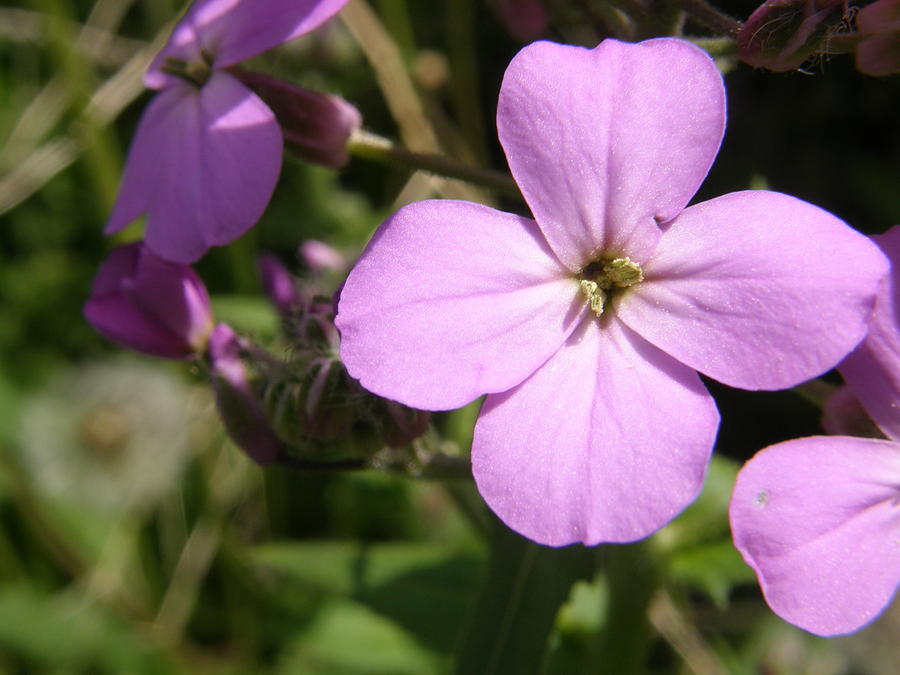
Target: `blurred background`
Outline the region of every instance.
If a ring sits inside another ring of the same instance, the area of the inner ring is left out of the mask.
[[[640,545],[550,550],[530,544],[502,528],[483,508],[471,482],[429,483],[375,471],[339,472],[259,469],[228,441],[219,423],[206,378],[196,366],[133,356],[101,339],[80,315],[96,270],[113,245],[137,236],[132,230],[111,241],[102,236],[133,131],[150,96],[140,77],[185,5],[174,0],[3,0],[0,4],[0,673],[261,673],[625,672],[616,651],[641,651],[646,670],[661,673],[900,673],[898,607],[855,636],[824,641],[791,627],[766,610],[751,572],[730,545],[725,506],[739,464],[768,443],[821,432],[818,408],[807,393],[748,393],[710,384],[724,418],[712,472],[701,500],[668,528]],[[345,14],[318,31],[251,61],[250,67],[310,88],[339,94],[361,109],[366,129],[417,146],[423,143],[410,120],[395,115],[410,99],[441,150],[460,160],[505,171],[493,124],[499,83],[507,63],[524,42],[488,0],[372,0],[381,33]],[[786,192],[824,207],[866,233],[882,232],[900,221],[900,77],[862,77],[849,56],[820,57],[801,72],[774,74],[725,60],[730,122],[719,158],[697,200],[755,186]],[[277,315],[261,292],[256,256],[271,251],[298,274],[297,245],[309,238],[323,240],[353,258],[386,215],[412,199],[459,194],[513,210],[522,207],[490,192],[356,159],[337,173],[286,157],[280,184],[259,226],[230,247],[212,250],[196,267],[211,291],[216,316],[277,354],[285,351]],[[604,36],[603,1],[549,0],[549,39],[592,46]],[[478,405],[434,417],[441,436],[467,448]],[[717,7],[743,20],[756,4],[732,1]]]

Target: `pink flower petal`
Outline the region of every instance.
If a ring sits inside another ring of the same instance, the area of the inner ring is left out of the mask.
[[[161,257],[178,262],[194,262],[211,246],[229,243],[254,226],[267,206],[280,172],[282,149],[281,133],[272,113],[254,94],[227,73],[215,73],[202,90],[184,83],[175,83],[158,94],[145,111],[130,151],[118,199],[106,229],[107,234],[116,232],[145,212],[148,216],[146,243]]]
[[[208,294],[201,280],[190,267],[162,260],[139,241],[115,249],[100,267],[84,310],[85,317],[103,336],[125,347],[158,357],[180,359],[194,358],[202,352],[213,325]]]
[[[400,210],[382,225],[349,276],[342,290],[336,323],[342,335],[341,356],[350,374],[371,392],[418,408],[438,410],[459,407],[486,393],[503,391],[525,379],[563,343],[587,308],[577,284],[551,253],[533,221],[472,203],[436,200],[414,203]]]
[[[728,385],[749,389],[775,389],[793,386],[832,368],[863,338],[878,284],[887,271],[885,258],[871,242],[828,212],[783,194],[759,191],[733,193],[686,209],[664,234],[651,260],[644,267],[645,281],[623,297],[615,311],[635,331],[681,362]]]
[[[220,69],[239,63],[314,30],[343,8],[348,0],[199,0],[193,4],[174,30],[171,39],[154,60],[145,78],[146,86],[160,89],[171,77],[158,70],[169,58],[190,62],[198,60],[202,51],[212,57],[214,67]]]
[[[592,318],[570,337],[566,344],[525,382],[509,392],[488,396],[476,426],[472,451],[473,473],[482,497],[506,524],[536,542],[556,546],[574,543],[626,542],[643,538],[666,524],[694,499],[701,488],[719,419],[714,402],[695,373],[648,344],[615,319],[601,323]]]
[[[709,170],[721,142],[725,120],[725,100],[721,76],[709,56],[685,41],[664,38],[630,45],[608,39],[592,50],[541,41],[520,50],[505,73],[498,105],[498,133],[512,172],[549,243],[564,264],[577,272],[600,250],[627,255],[640,263],[651,253],[660,233],[656,223],[672,219],[689,201]]]
[[[892,272],[880,287],[866,340],[839,367],[841,373],[869,414],[887,436],[900,442],[900,226],[896,226],[887,233],[873,238],[892,262]]]
[[[782,618],[811,632],[827,636],[852,632],[874,618],[890,602],[900,578],[900,444],[880,440],[845,437],[816,437],[787,441],[759,452],[739,473],[731,502],[730,516],[735,545],[755,570],[769,606]]]

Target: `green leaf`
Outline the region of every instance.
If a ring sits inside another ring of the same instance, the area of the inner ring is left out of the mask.
[[[51,594],[34,587],[18,585],[0,588],[0,653],[13,655],[31,664],[66,672],[130,673],[151,675],[178,672],[161,654],[152,651],[130,624],[88,601],[78,593]]]
[[[754,582],[755,577],[753,571],[743,560],[740,554],[734,547],[730,539],[725,539],[719,541],[690,548],[679,552],[672,556],[669,563],[669,574],[672,579],[707,594],[719,608],[725,609],[731,588],[735,585]]]
[[[335,600],[325,607],[316,619],[288,649],[277,671],[286,675],[296,673],[339,675],[425,675],[441,672],[440,660],[418,645],[414,639],[394,623],[355,603]]]
[[[475,598],[483,564],[478,554],[449,547],[412,543],[397,543],[368,545],[349,542],[270,544],[257,549],[254,556],[258,564],[282,572],[289,580],[327,593],[351,597],[384,616],[391,618],[430,648],[449,653],[458,641],[466,617]]]
[[[229,324],[236,332],[256,337],[271,338],[278,334],[280,322],[277,312],[270,302],[264,296],[239,295],[216,295],[211,298],[213,313],[217,321]]]
[[[732,460],[714,455],[711,462],[703,489],[696,501],[671,523],[653,536],[652,543],[664,552],[669,552],[692,548],[698,544],[718,540],[724,535],[729,536],[728,509],[732,490],[739,466]]]
[[[522,675],[539,672],[548,644],[548,638],[561,605],[567,600],[572,585],[578,580],[589,578],[594,569],[595,551],[579,545],[562,548],[551,548],[538,545],[514,533],[497,521],[491,539],[491,556],[488,572],[476,610],[472,616],[467,635],[460,652],[456,672],[489,675],[512,673]]]

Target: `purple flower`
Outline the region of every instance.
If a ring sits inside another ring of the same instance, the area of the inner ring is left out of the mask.
[[[84,315],[97,331],[110,340],[133,350],[159,357],[177,359],[193,358],[202,353],[213,324],[208,294],[201,280],[189,266],[161,259],[141,242],[118,247],[101,266],[93,285],[91,296],[84,308]]]
[[[146,242],[159,256],[178,262],[195,262],[212,246],[226,244],[244,233],[257,222],[269,201],[280,173],[283,139],[276,117],[261,99],[225,69],[312,30],[340,10],[347,0],[200,0],[194,3],[176,26],[167,44],[155,59],[144,79],[146,86],[160,90],[143,115],[130,151],[119,194],[106,228],[107,235],[119,231],[141,215],[147,214]]]
[[[302,306],[303,302],[294,278],[287,269],[276,256],[269,254],[264,254],[259,257],[258,265],[264,291],[272,303],[283,316],[291,316]]]
[[[875,618],[888,605],[900,582],[900,310],[900,225],[876,240],[894,263],[892,275],[880,289],[868,336],[864,342],[839,368],[855,394],[889,440],[837,436],[804,438],[773,445],[759,452],[739,473],[729,511],[735,545],[755,572],[770,608],[785,620],[818,635],[828,636],[853,632]]]
[[[718,413],[696,370],[732,386],[753,389],[786,388],[831,368],[861,340],[886,261],[875,245],[827,212],[786,195],[764,191],[735,193],[685,208],[717,154],[726,121],[722,78],[707,54],[683,40],[657,39],[634,45],[608,40],[593,50],[542,42],[525,47],[507,68],[498,105],[499,136],[514,176],[536,220],[460,201],[425,201],[402,208],[380,227],[344,284],[336,323],[342,335],[341,354],[350,374],[375,393],[416,408],[440,410],[461,406],[488,393],[475,428],[472,452],[473,473],[482,496],[507,525],[540,543],[556,544],[636,541],[662,526],[693,500],[701,487],[718,426]]]
[[[304,241],[299,248],[299,257],[313,273],[321,273],[330,270],[342,273],[346,272],[349,263],[345,256],[339,251],[326,243],[312,239]]]
[[[262,74],[234,69],[233,74],[264,101],[274,114],[280,126],[286,144],[294,154],[309,162],[317,163],[335,169],[345,166],[350,159],[346,148],[348,139],[362,124],[361,114],[353,105],[338,96],[304,89]]]

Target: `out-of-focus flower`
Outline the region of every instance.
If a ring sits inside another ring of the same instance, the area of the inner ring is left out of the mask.
[[[841,21],[845,4],[842,0],[767,0],[754,11],[738,32],[737,41],[740,58],[748,64],[778,72],[783,72],[796,69],[820,50],[830,31]]]
[[[358,110],[350,103],[335,95],[307,90],[262,74],[235,69],[233,74],[267,104],[274,114],[281,128],[285,143],[298,157],[333,169],[342,167],[350,160],[346,146],[351,134],[361,126],[362,118]]]
[[[317,28],[343,7],[347,0],[197,0],[178,23],[165,47],[156,57],[144,79],[147,87],[160,90],[142,117],[130,150],[118,198],[106,227],[107,235],[118,231],[143,214],[147,215],[146,242],[158,255],[177,262],[194,262],[212,246],[226,244],[246,232],[261,216],[273,192],[280,171],[283,141],[276,116],[263,101],[225,69]],[[318,101],[314,118],[321,124],[322,107]]]
[[[254,390],[248,371],[242,359],[244,350],[240,339],[228,325],[218,324],[210,336],[208,354],[213,387],[216,394],[216,403],[224,425],[231,439],[252,459],[262,466],[277,461],[283,452],[283,445],[273,429],[259,397]]]
[[[512,36],[523,42],[531,42],[544,36],[547,30],[549,17],[542,0],[494,0],[493,5],[498,16]]]
[[[314,272],[320,272],[328,270],[342,272],[346,270],[349,265],[346,256],[336,249],[326,243],[316,240],[306,240],[299,246],[299,253],[301,260],[305,263],[308,268]]]
[[[140,510],[151,506],[177,488],[181,471],[190,457],[190,429],[199,422],[215,425],[214,416],[202,415],[204,408],[211,408],[208,395],[198,400],[181,379],[155,365],[120,359],[92,364],[61,374],[25,405],[22,417],[23,464],[41,490],[48,494],[71,502],[108,510]]]
[[[839,367],[849,386],[889,440],[841,436],[804,438],[777,444],[760,451],[739,473],[729,511],[735,545],[755,572],[770,608],[785,620],[818,635],[830,636],[855,631],[876,617],[887,606],[900,583],[900,320],[900,227],[875,239],[894,263],[892,275],[881,287],[867,338]]]
[[[859,70],[867,75],[880,76],[900,73],[900,0],[879,0],[860,10],[857,19],[857,27],[860,40],[856,48],[856,63]]]
[[[884,235],[872,237],[892,262],[892,275],[881,285],[867,338],[839,367],[839,371],[877,425],[891,438],[900,439],[900,226],[896,226]]]
[[[283,316],[289,316],[296,312],[302,304],[302,300],[294,278],[278,258],[269,254],[262,254],[259,259],[258,264],[264,290],[270,300]]]
[[[541,42],[522,49],[506,70],[498,106],[498,130],[511,170],[536,220],[448,199],[405,206],[379,228],[342,289],[336,323],[342,335],[341,355],[348,370],[366,389],[416,408],[444,411],[488,394],[474,430],[472,471],[482,496],[507,525],[538,542],[553,545],[634,541],[655,531],[691,502],[700,490],[718,426],[717,408],[695,371],[735,387],[765,389],[787,388],[832,368],[862,339],[886,261],[875,245],[832,215],[799,199],[766,191],[739,192],[684,208],[709,171],[726,124],[722,77],[706,53],[681,40],[659,39],[632,45],[608,39],[592,50]]]
[[[139,241],[115,249],[101,266],[93,285],[91,296],[84,308],[84,315],[97,331],[113,342],[142,353],[165,358],[180,359],[194,358],[202,353],[213,324],[208,294],[200,278],[189,266],[164,260]]]

